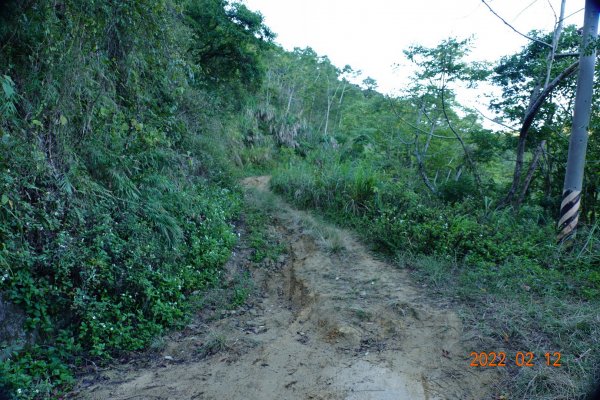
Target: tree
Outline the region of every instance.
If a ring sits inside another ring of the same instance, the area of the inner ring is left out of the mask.
[[[187,21],[193,33],[190,51],[193,59],[201,69],[201,75],[210,88],[218,88],[225,85],[239,93],[241,83],[246,90],[253,92],[259,89],[263,80],[264,71],[261,61],[261,54],[265,47],[276,36],[263,23],[263,18],[261,14],[251,11],[244,5],[240,3],[233,3],[226,0],[190,0],[187,4],[186,11]]]
[[[530,130],[539,111],[553,91],[576,71],[578,67],[578,61],[563,63],[555,74],[555,78],[551,79],[552,73],[555,69],[555,59],[572,56],[577,53],[569,52],[564,52],[557,54],[558,49],[567,45],[574,46],[573,40],[561,41],[566,0],[562,0],[561,5],[560,15],[556,20],[552,35],[541,35],[537,32],[532,32],[528,35],[520,34],[532,41],[518,56],[505,57],[496,69],[497,76],[493,79],[503,87],[503,98],[514,100],[514,96],[524,85],[529,87],[529,97],[520,99],[528,101],[525,106],[522,102],[509,104],[504,102],[508,107],[505,111],[509,115],[517,110],[521,123],[516,151],[516,158],[512,182],[506,197],[501,202],[501,206],[512,204],[518,208],[524,198],[531,180],[526,178],[522,183],[522,175],[524,163],[524,157],[528,141]],[[538,158],[534,158],[537,162],[531,163],[527,175],[530,179],[537,165]],[[576,30],[572,27],[570,39]],[[482,0],[491,11],[493,11],[486,2]],[[504,24],[510,25],[503,19]],[[522,195],[516,196],[519,191]],[[511,120],[515,117],[513,113]]]
[[[466,63],[463,58],[468,55],[470,39],[460,40],[449,38],[433,48],[427,48],[423,46],[412,46],[404,52],[408,59],[420,67],[413,80],[412,93],[418,93],[418,108],[415,133],[415,155],[420,174],[429,190],[436,193],[435,187],[427,176],[425,170],[425,155],[434,137],[448,139],[453,138],[457,140],[462,150],[465,163],[477,182],[477,186],[481,189],[481,180],[474,160],[462,134],[457,129],[453,120],[454,114],[451,109],[454,101],[454,95],[451,85],[455,82],[467,83],[468,87],[474,87],[477,82],[486,78],[488,73],[484,65],[477,63]],[[418,128],[423,116],[427,119],[429,127],[424,131]],[[436,130],[443,126],[448,130],[447,135],[435,135]],[[420,151],[419,147],[419,137],[423,132],[426,136],[425,143]]]

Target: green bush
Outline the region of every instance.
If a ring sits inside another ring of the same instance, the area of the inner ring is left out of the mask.
[[[230,222],[239,212],[239,193],[199,181],[180,188],[167,186],[164,193],[139,189],[138,198],[122,201],[102,191],[90,192],[97,200],[59,191],[50,172],[31,155],[1,150],[10,157],[4,157],[2,167],[12,172],[2,175],[1,189],[7,199],[0,207],[0,262],[5,272],[0,288],[9,300],[22,307],[27,316],[26,329],[38,332],[40,342],[48,345],[27,348],[1,363],[5,377],[14,387],[22,389],[20,398],[29,398],[35,390],[47,392],[56,384],[70,383],[66,359],[85,350],[90,356],[107,357],[116,352],[142,349],[160,331],[181,321],[186,311],[186,298],[189,293],[219,283],[221,266],[228,258],[237,238]],[[57,356],[48,349],[62,348],[55,339],[59,335],[77,344]],[[4,147],[18,148],[18,144],[12,141]],[[90,177],[77,176],[75,180],[94,180]]]
[[[477,189],[475,181],[471,175],[464,175],[458,180],[450,180],[439,186],[438,190],[439,192],[440,198],[447,202],[452,204],[463,201],[467,197],[477,197]]]

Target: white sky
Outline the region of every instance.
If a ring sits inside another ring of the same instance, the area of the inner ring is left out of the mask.
[[[394,93],[405,85],[413,70],[401,51],[413,44],[420,44],[431,48],[447,37],[454,36],[460,39],[475,35],[474,47],[470,59],[496,61],[499,57],[516,52],[527,43],[526,39],[514,32],[490,12],[480,0],[269,0],[243,0],[250,9],[263,13],[266,23],[278,36],[276,41],[287,49],[310,46],[320,55],[327,55],[333,63],[339,67],[349,64],[355,69],[361,69],[365,77],[370,76],[377,80],[380,92]],[[551,30],[554,26],[555,18],[550,3],[558,15],[560,8],[560,0],[487,0],[494,10],[521,32],[526,33],[533,29]],[[565,24],[583,25],[583,14],[584,0],[567,0],[566,16],[576,13],[566,19]],[[459,95],[472,105],[477,95]],[[400,64],[401,69],[394,71],[392,64]]]

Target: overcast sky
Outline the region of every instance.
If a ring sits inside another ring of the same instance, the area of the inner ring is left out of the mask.
[[[460,38],[475,36],[472,59],[494,61],[503,55],[514,53],[527,43],[526,39],[514,32],[490,12],[480,0],[244,0],[248,7],[263,14],[266,23],[278,36],[276,41],[287,49],[310,46],[321,55],[327,55],[334,64],[341,68],[347,64],[376,79],[382,92],[393,93],[404,86],[412,72],[401,51],[413,44],[434,46],[447,37],[454,36]],[[488,0],[488,4],[501,16],[519,30],[525,33],[533,29],[551,30],[554,26],[555,16],[560,11],[560,0]],[[584,0],[567,0],[566,23],[582,27]],[[393,64],[400,64],[401,68],[394,72]]]

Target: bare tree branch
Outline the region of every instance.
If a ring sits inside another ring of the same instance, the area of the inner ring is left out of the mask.
[[[460,143],[463,149],[465,156],[468,161],[474,176],[476,180],[478,189],[481,194],[482,192],[481,180],[480,178],[475,164],[470,155],[465,143],[462,138],[454,128],[450,120],[446,110],[444,95],[445,89],[445,81],[441,88],[441,102],[443,114],[448,126],[457,139]]]
[[[560,14],[560,18],[555,25],[552,41],[552,46],[547,58],[547,72],[544,87],[545,87],[549,84],[551,74],[552,66],[554,62],[559,41],[562,33],[563,27],[563,20],[565,12],[566,0],[562,0],[561,3]]]
[[[574,73],[577,69],[579,65],[579,59],[573,63],[558,75],[555,79],[551,81],[537,97],[536,99],[529,108],[523,122],[522,126],[521,131],[529,129],[537,112],[545,100],[547,96],[551,93],[556,86],[566,78]]]
[[[436,126],[435,122],[432,122],[430,128],[424,149],[422,155],[420,154],[419,149],[419,135],[422,130],[417,128],[414,133],[415,137],[415,142],[414,153],[417,161],[418,167],[419,172],[426,186],[433,194],[437,194],[437,190],[434,184],[432,184],[427,175],[425,168],[424,158],[428,149],[431,138]],[[419,124],[424,110],[424,103],[419,110],[415,126]]]
[[[563,53],[555,54],[554,58],[556,59],[560,58],[575,57],[579,57],[579,53],[577,52],[574,52],[570,53]]]
[[[473,109],[478,112],[482,117],[488,120],[506,128],[514,131],[519,130],[517,129],[519,128],[510,126],[491,118],[485,115],[483,112],[476,108]]]
[[[399,121],[405,124],[409,127],[422,133],[427,135],[431,135],[432,137],[444,139],[450,139],[454,141],[455,137],[449,136],[445,136],[441,135],[433,134],[422,129],[418,127],[412,123],[402,118],[396,111],[397,110],[393,110],[397,117]],[[425,114],[429,121],[431,121],[427,115]]]
[[[550,0],[547,0],[548,5],[552,11],[554,15],[555,23],[555,25],[559,23],[559,20],[555,10]]]
[[[517,202],[516,206],[519,207],[523,202],[532,180],[539,161],[541,155],[545,153],[544,149],[546,144],[546,140],[543,140],[540,144],[535,153],[523,185],[522,190]]]

